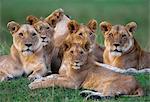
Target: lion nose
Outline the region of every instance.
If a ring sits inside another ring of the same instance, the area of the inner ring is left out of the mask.
[[[46,37],[41,37],[42,39],[46,39]]]
[[[121,44],[117,43],[112,44],[117,47],[117,46],[121,46],[119,45]]]
[[[24,44],[28,47],[32,46],[32,44]]]

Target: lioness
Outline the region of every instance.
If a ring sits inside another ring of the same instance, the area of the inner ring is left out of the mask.
[[[100,22],[100,27],[102,32],[103,32],[105,40],[104,43],[106,48],[105,48],[103,56],[104,60],[104,63],[111,65],[115,67],[121,68],[123,69],[134,68],[138,70],[146,68],[150,68],[150,62],[149,64],[150,58],[150,53],[148,52],[143,51],[138,43],[134,37],[133,34],[135,31],[137,27],[137,25],[135,22],[131,22],[126,25],[127,26],[119,25],[113,25],[107,22],[102,22],[101,24]]]
[[[45,64],[43,56],[43,52],[41,43],[39,34],[38,33],[34,28],[34,27],[28,24],[23,24],[21,25],[13,21],[12,21],[8,23],[7,26],[12,35],[13,39],[13,43],[11,47],[10,55],[5,55],[0,57],[0,81],[2,81],[19,76],[20,76],[24,73],[30,76],[27,78],[30,80],[33,80],[41,77],[45,74],[47,70]]]
[[[88,40],[90,47],[90,51],[94,54],[96,61],[101,62],[102,64],[103,60],[103,55],[104,47],[101,46],[96,43],[96,36],[95,32],[96,34],[97,25],[97,21],[93,19],[91,19],[86,25],[82,24],[80,24],[76,21],[74,20],[70,20],[72,21],[68,22],[68,33],[69,33],[65,40],[66,42],[69,38],[71,40],[69,41],[76,43],[76,42],[80,43],[78,42],[82,43],[82,41],[87,40]]]
[[[27,16],[26,20],[32,25],[33,25],[36,30],[37,30],[40,35],[41,40],[43,45],[44,55],[45,60],[47,68],[49,73],[51,73],[51,63],[52,57],[54,53],[54,31],[55,33],[54,28],[54,24],[52,22],[53,19],[47,19],[49,18],[43,19],[38,19],[37,17],[30,15],[31,16]]]
[[[120,74],[107,69],[96,64],[95,60],[93,60],[93,53],[92,55],[89,51],[89,47],[86,46],[86,43],[81,44],[77,43],[66,43],[65,50],[64,54],[63,59],[62,65],[65,65],[67,70],[66,69],[66,74],[53,74],[44,78],[37,80],[28,85],[30,89],[45,88],[55,86],[63,87],[68,88],[76,89],[81,88],[93,90],[98,91],[99,94],[90,94],[87,98],[87,99],[92,97],[96,95],[99,95],[100,98],[104,97],[120,95],[126,95],[141,96],[143,95],[143,91],[134,77],[127,75]]]

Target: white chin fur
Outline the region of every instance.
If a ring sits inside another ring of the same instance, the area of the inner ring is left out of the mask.
[[[24,57],[25,56],[29,56],[33,54],[34,53],[30,51],[27,51],[23,52]]]
[[[45,46],[49,43],[46,42],[42,42],[43,46]]]
[[[121,56],[123,54],[119,52],[111,52],[109,53],[113,56]]]

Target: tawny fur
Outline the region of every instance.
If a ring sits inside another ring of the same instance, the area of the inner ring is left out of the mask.
[[[55,45],[54,53],[52,59],[52,72],[54,73],[58,73],[59,69],[61,65],[62,58],[59,54],[61,49],[60,47],[62,44],[64,40],[68,34],[68,30],[67,25],[70,20],[71,19],[67,17],[62,9],[58,9],[54,11],[49,17],[54,19],[56,21],[56,25],[54,29],[55,30],[54,37],[54,47]]]
[[[76,43],[81,43],[85,41],[83,40],[88,40],[88,43],[90,47],[89,50],[90,48],[90,52],[92,52],[94,54],[96,61],[101,62],[102,64],[103,60],[103,55],[104,47],[100,46],[97,42],[96,44],[96,36],[95,32],[96,34],[97,25],[97,21],[93,19],[89,21],[86,25],[82,24],[80,24],[76,21],[75,20],[71,20],[68,24],[68,28],[69,30],[68,35],[65,39],[64,42],[70,40],[70,41],[75,43],[78,42]]]
[[[51,73],[51,63],[52,57],[54,53],[54,48],[55,50],[54,45],[54,32],[55,34],[54,27],[53,28],[52,24],[49,24],[51,19],[46,18],[44,19],[38,19],[37,17],[30,15],[31,16],[27,16],[26,20],[32,25],[34,26],[34,27],[40,35],[41,40],[41,44],[43,45],[44,58],[46,63],[46,66],[48,70],[48,73]]]
[[[61,59],[58,54],[60,49],[59,47],[63,41],[64,39],[67,35],[67,26],[66,28],[67,23],[70,19],[65,15],[63,10],[61,8],[54,11],[47,17],[43,19],[38,19],[37,17],[33,16],[29,16],[27,17],[27,21],[35,27],[40,34],[42,40],[44,52],[45,52],[44,57],[45,55],[46,64],[49,71],[50,73],[52,70],[52,73],[58,73],[58,71],[60,67],[61,63]],[[41,28],[42,27],[44,28]]]
[[[62,65],[61,67],[63,67],[66,69],[66,73],[64,74],[60,72],[60,74],[53,74],[44,78],[37,80],[28,85],[30,89],[45,88],[55,86],[63,87],[68,88],[76,89],[81,88],[93,90],[100,92],[104,96],[113,96],[122,94],[129,95],[141,96],[143,95],[143,91],[134,77],[117,73],[100,66],[97,65],[93,59],[93,55],[86,49],[85,45],[77,44],[71,44],[65,48]]]
[[[97,44],[95,40],[96,40],[96,36],[95,31],[96,33],[97,24],[96,20],[93,19],[91,20],[86,24],[88,25],[80,24],[76,21],[75,20],[71,20],[68,24],[68,35],[63,42],[64,44],[61,44],[63,45],[59,48],[62,50],[59,51],[59,55],[62,60],[64,51],[65,44],[65,43],[70,42],[74,43],[78,43],[82,44],[86,41],[87,41],[87,45],[85,46],[88,46],[89,52],[90,52],[94,55],[94,59],[97,61],[102,63],[103,61],[103,55],[104,47],[101,46]],[[65,68],[61,67],[60,66],[59,72],[61,72],[62,73],[64,69],[64,74],[65,72]]]
[[[134,69],[140,70],[146,68],[150,68],[150,62],[149,64],[150,58],[150,53],[143,50],[142,49],[134,37],[133,34],[135,31],[137,26],[135,22],[132,22],[126,25],[127,26],[120,25],[116,25],[112,26],[110,23],[106,22],[102,22],[100,25],[100,27],[102,31],[104,34],[105,41],[104,42],[106,48],[105,48],[103,56],[104,60],[104,63],[116,67],[123,69],[136,68]],[[117,44],[117,48],[116,46],[115,44]],[[120,51],[115,51],[118,50]]]
[[[17,23],[13,21],[12,21],[7,24],[8,28],[12,34],[13,38],[13,43],[11,47],[10,55],[5,55],[0,57],[0,81],[2,81],[19,76],[20,76],[24,73],[28,75],[29,75],[29,80],[33,80],[39,78],[40,78],[45,74],[47,70],[45,64],[43,56],[43,51],[41,43],[39,39],[40,39],[39,35],[36,31],[33,26],[26,24],[20,25]],[[29,47],[27,47],[27,44],[33,44]]]

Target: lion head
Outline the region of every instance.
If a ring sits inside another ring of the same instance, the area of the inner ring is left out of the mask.
[[[7,26],[13,37],[13,44],[17,50],[23,54],[25,56],[30,55],[37,51],[38,49],[42,48],[39,34],[38,33],[34,28],[32,25],[26,24],[20,25],[20,24],[13,21],[12,21],[8,23]]]
[[[54,29],[55,25],[53,22],[54,22],[53,19],[48,18],[42,19],[38,19],[37,17],[30,15],[31,16],[27,16],[26,20],[31,24],[29,25],[33,25],[36,30],[37,30],[40,35],[41,40],[44,47],[45,46],[49,44],[47,43],[53,42],[54,33]]]
[[[134,45],[134,39],[133,34],[135,31],[137,27],[137,24],[135,22],[131,22],[126,25],[127,26],[119,25],[113,25],[113,27],[110,23],[106,22],[102,22],[101,24],[100,22],[100,26],[102,33],[103,31],[105,41],[104,42],[106,49],[109,51],[112,56],[120,56],[125,53],[129,51]]]
[[[67,65],[68,63],[71,67],[72,68],[77,70],[81,68],[81,67],[87,63],[88,56],[89,50],[89,49],[86,44],[87,43],[82,44],[78,43],[67,42],[64,44],[64,48],[63,46],[64,50],[63,61],[67,62]]]
[[[77,43],[84,44],[86,41],[88,45],[90,50],[89,50],[90,52],[92,48],[96,38],[95,32],[96,30],[97,24],[96,20],[90,20],[87,25],[80,24],[76,21],[74,20],[70,20],[67,25],[68,29],[68,34],[67,36],[60,47],[59,55],[62,56],[64,51],[63,49],[64,45],[64,43],[69,42],[73,43]]]
[[[54,38],[54,45],[57,47],[61,46],[61,44],[62,44],[64,39],[65,39],[68,34],[68,30],[67,25],[70,20],[70,17],[65,14],[63,9],[59,8],[60,9],[57,9],[50,14],[47,18],[48,21],[50,18],[51,22],[55,22],[53,23],[55,26],[54,31],[55,29]]]
[[[97,25],[97,21],[93,19],[91,20],[87,23],[87,25],[80,24],[76,21],[75,20],[71,20],[68,24],[69,34],[66,39],[66,40],[70,39],[72,41],[70,42],[78,43],[80,43],[78,42],[82,43],[82,41],[88,40],[88,41],[91,46],[92,48],[92,46],[95,42],[96,36],[95,32],[96,32]]]

